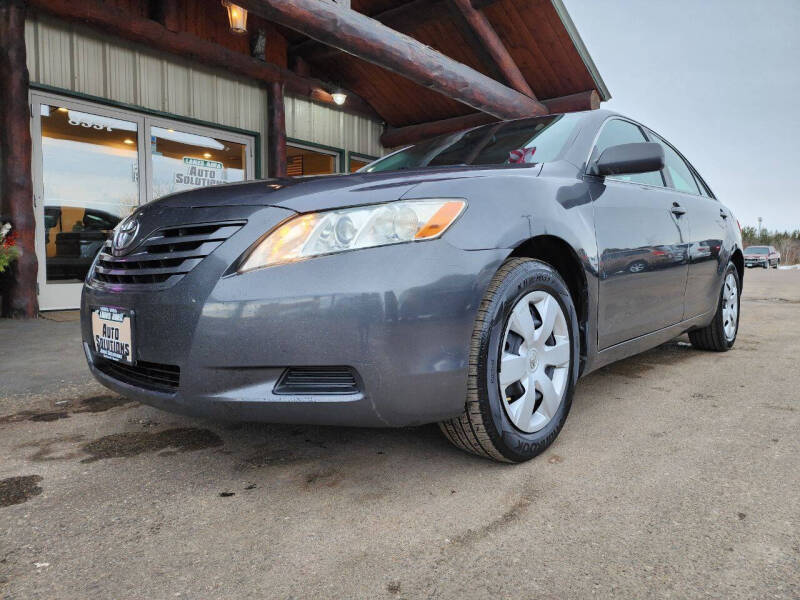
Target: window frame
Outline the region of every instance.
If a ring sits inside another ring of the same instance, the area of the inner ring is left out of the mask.
[[[684,194],[690,196],[702,197],[717,201],[718,200],[697,170],[675,146],[659,134],[646,127],[644,127],[649,137],[653,137],[653,141],[663,143],[674,151],[687,167],[692,175],[698,188],[698,194],[678,190],[674,187],[674,183],[670,174],[666,167],[662,170],[664,178],[670,182],[668,189],[674,192]],[[703,191],[707,192],[704,195]]]
[[[611,121],[618,120],[628,123],[638,128],[643,137],[645,143],[653,140],[650,137],[648,128],[633,120],[620,115],[612,115],[603,121],[597,132],[592,143],[586,163],[584,174],[593,177],[599,177],[589,172],[592,166],[599,156],[595,156],[595,150],[597,147],[597,143],[605,128]],[[668,186],[666,175],[664,172],[667,169],[663,169],[657,172],[660,173],[662,180],[662,185],[657,185],[632,181],[627,181],[607,176],[602,178],[614,182],[645,187],[649,189],[673,189]]]
[[[326,175],[333,175],[345,173],[346,163],[345,158],[347,153],[345,149],[332,146],[329,146],[295,138],[287,137],[286,143],[287,147],[292,147],[322,154],[330,155],[334,157],[335,165],[333,173]],[[299,177],[318,176],[320,175],[304,175]]]
[[[346,173],[350,174],[352,172],[349,170],[351,159],[362,160],[367,160],[367,165],[382,157],[374,157],[367,154],[356,152],[351,151],[347,151],[345,159],[345,165]],[[354,171],[352,173],[355,173],[359,171]]]

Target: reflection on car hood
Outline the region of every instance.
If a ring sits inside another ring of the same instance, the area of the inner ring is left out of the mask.
[[[486,176],[490,172],[497,172],[497,167],[454,167],[448,168],[406,170],[377,173],[363,173],[303,178],[285,178],[254,181],[201,188],[164,197],[152,203],[163,208],[184,207],[234,206],[241,205],[275,206],[301,212],[325,210],[341,207],[385,202],[399,199],[420,183]]]

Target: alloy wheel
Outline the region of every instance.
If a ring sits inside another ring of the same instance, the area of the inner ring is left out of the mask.
[[[521,298],[513,308],[505,330],[498,373],[500,393],[507,416],[516,427],[527,434],[541,430],[548,424],[558,410],[568,383],[571,352],[571,345],[565,313],[555,297],[544,291],[534,291]]]
[[[739,307],[738,300],[738,285],[736,277],[733,272],[729,272],[726,277],[723,290],[723,307],[722,312],[723,328],[726,339],[729,342],[735,338],[737,329]]]

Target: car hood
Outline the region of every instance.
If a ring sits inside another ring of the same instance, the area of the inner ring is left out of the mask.
[[[161,208],[229,206],[274,206],[289,209],[300,213],[397,200],[408,194],[419,184],[430,182],[485,177],[499,170],[495,167],[449,167],[451,168],[407,170],[382,173],[362,173],[304,178],[285,178],[254,181],[201,188],[164,197],[150,204]]]

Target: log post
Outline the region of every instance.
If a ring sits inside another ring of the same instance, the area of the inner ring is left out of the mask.
[[[238,4],[264,18],[294,30],[407,78],[416,83],[452,99],[502,119],[511,119],[525,116],[546,114],[547,110],[541,103],[439,52],[411,37],[389,28],[379,22],[353,10],[343,10],[334,4],[317,0],[237,0]]]
[[[26,10],[23,0],[0,0],[0,108],[0,181],[2,185],[0,212],[8,217],[18,235],[17,242],[22,253],[15,266],[16,276],[3,300],[4,317],[34,318],[38,315],[37,276],[38,265],[35,249],[35,220],[33,202],[32,165],[32,148],[30,128],[30,113],[28,97],[29,85],[29,74],[27,69],[24,31]]]
[[[268,98],[268,177],[287,177],[287,158],[284,89],[283,83],[273,82],[267,86]]]

